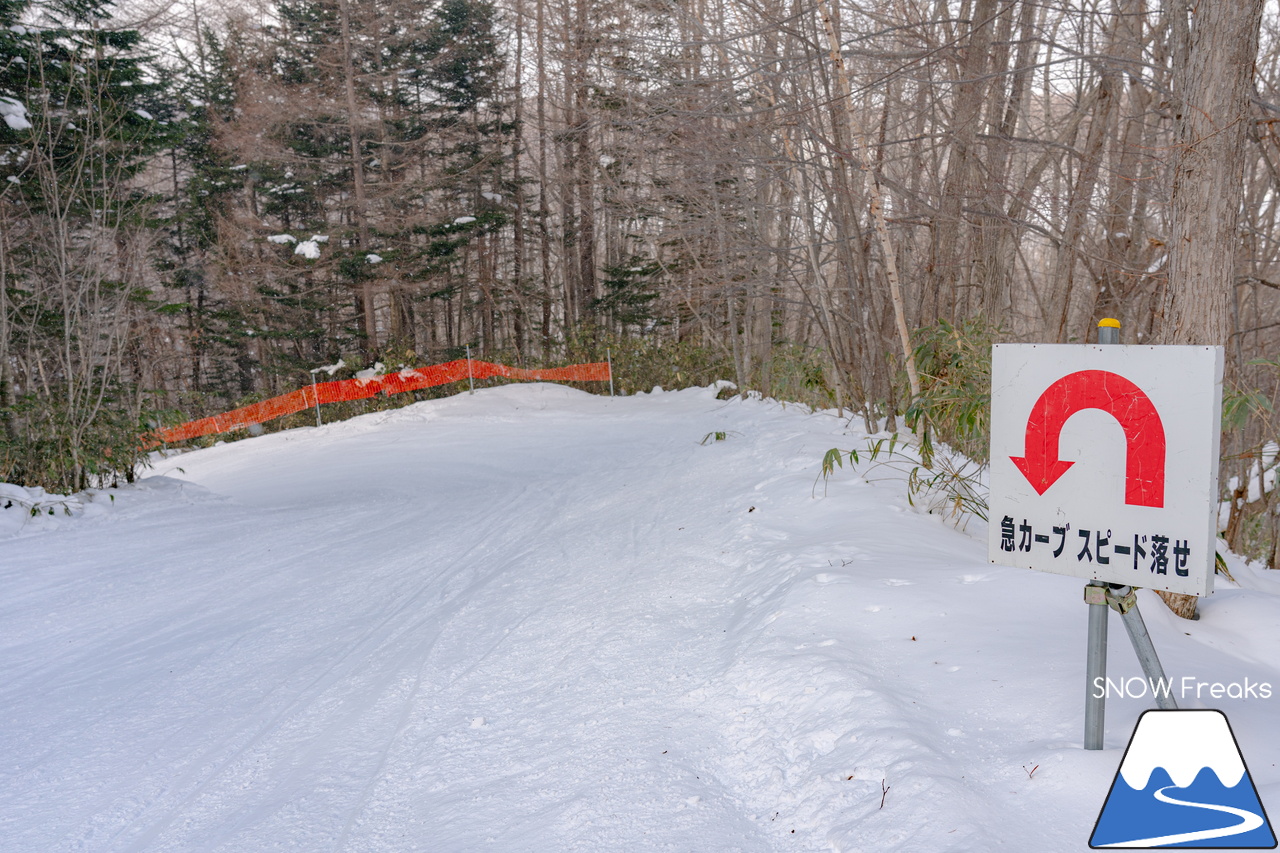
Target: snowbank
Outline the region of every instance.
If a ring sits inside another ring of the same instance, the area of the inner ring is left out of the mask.
[[[1083,851],[1135,720],[1151,701],[1124,697],[1109,701],[1106,751],[1081,750],[1086,610],[1078,581],[988,564],[979,523],[965,533],[909,507],[901,481],[843,472],[814,489],[823,452],[865,440],[855,427],[832,415],[761,400],[716,401],[713,388],[609,399],[551,385],[513,385],[165,458],[113,511],[39,536],[17,535],[1,542],[0,656],[7,772],[0,777],[6,848],[18,850],[408,850]],[[1274,659],[1280,583],[1256,567],[1233,566],[1240,587],[1223,582],[1195,624],[1177,620],[1145,592],[1141,604],[1170,676],[1280,682]],[[1222,701],[1264,801],[1280,802],[1275,700]],[[1115,677],[1140,674],[1116,621],[1109,665]]]

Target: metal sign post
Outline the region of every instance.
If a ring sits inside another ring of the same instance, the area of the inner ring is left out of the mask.
[[[1108,320],[1100,323],[1099,345],[996,345],[993,349],[989,553],[991,562],[1084,578],[1089,617],[1086,671],[1085,748],[1102,749],[1104,736],[1108,610],[1120,613],[1135,652],[1161,709],[1177,707],[1136,603],[1135,587],[1204,596],[1212,590],[1216,536],[1217,458],[1220,423],[1223,350],[1219,347],[1118,345],[1119,322]]]
[[[1086,664],[1084,749],[1097,750],[1103,748],[1105,729],[1105,691],[1098,691],[1095,685],[1106,683],[1108,636],[1108,618],[1109,610],[1106,599],[1107,585],[1097,582],[1091,582],[1085,586],[1085,600],[1089,606]]]
[[[1109,609],[1106,598],[1107,585],[1092,580],[1084,589],[1085,600],[1089,607],[1086,664],[1084,749],[1099,750],[1103,748],[1105,731],[1105,690],[1097,691],[1096,684],[1106,685]],[[1103,345],[1114,345],[1119,343],[1119,325],[1117,321],[1104,319],[1098,325],[1098,344]]]
[[[1177,704],[1170,692],[1155,687],[1166,683],[1166,676],[1137,605],[1135,587],[1092,582],[1085,587],[1085,599],[1089,606],[1089,631],[1088,635],[1084,748],[1090,750],[1104,749],[1106,685],[1107,623],[1109,610],[1114,609],[1120,613],[1135,653],[1160,708],[1166,710],[1176,710]],[[1113,319],[1103,319],[1098,326],[1098,341],[1102,346],[1119,344],[1120,323]]]

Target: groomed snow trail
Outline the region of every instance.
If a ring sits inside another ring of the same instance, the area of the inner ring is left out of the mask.
[[[286,432],[169,458],[98,516],[32,526],[0,545],[0,707],[4,720],[0,798],[0,848],[17,851],[792,851],[1082,850],[1119,756],[1078,750],[1082,610],[1077,582],[987,565],[980,542],[909,509],[897,482],[870,484],[850,473],[813,492],[822,452],[862,440],[844,420],[766,401],[718,401],[712,388],[608,400],[548,384],[497,388],[319,428]],[[1158,641],[1181,633],[1149,614]],[[1124,721],[1108,730],[1119,748],[1127,737]]]

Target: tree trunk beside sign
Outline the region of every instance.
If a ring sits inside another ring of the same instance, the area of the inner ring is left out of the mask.
[[[1164,344],[1226,345],[1230,328],[1229,308],[1238,246],[1237,223],[1242,196],[1243,154],[1251,114],[1249,106],[1264,0],[1198,3],[1193,13],[1185,0],[1174,0],[1166,6],[1170,29],[1170,47],[1174,56],[1173,112],[1176,138],[1173,154],[1170,197],[1172,229],[1169,244],[1169,277],[1164,300]],[[1196,597],[1162,592],[1161,596],[1175,613],[1185,618],[1195,617]]]

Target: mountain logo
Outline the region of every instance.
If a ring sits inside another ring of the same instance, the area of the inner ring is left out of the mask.
[[[1089,844],[1093,849],[1214,848],[1249,849],[1276,849],[1277,841],[1225,714],[1216,710],[1148,710],[1140,717],[1094,828]]]

